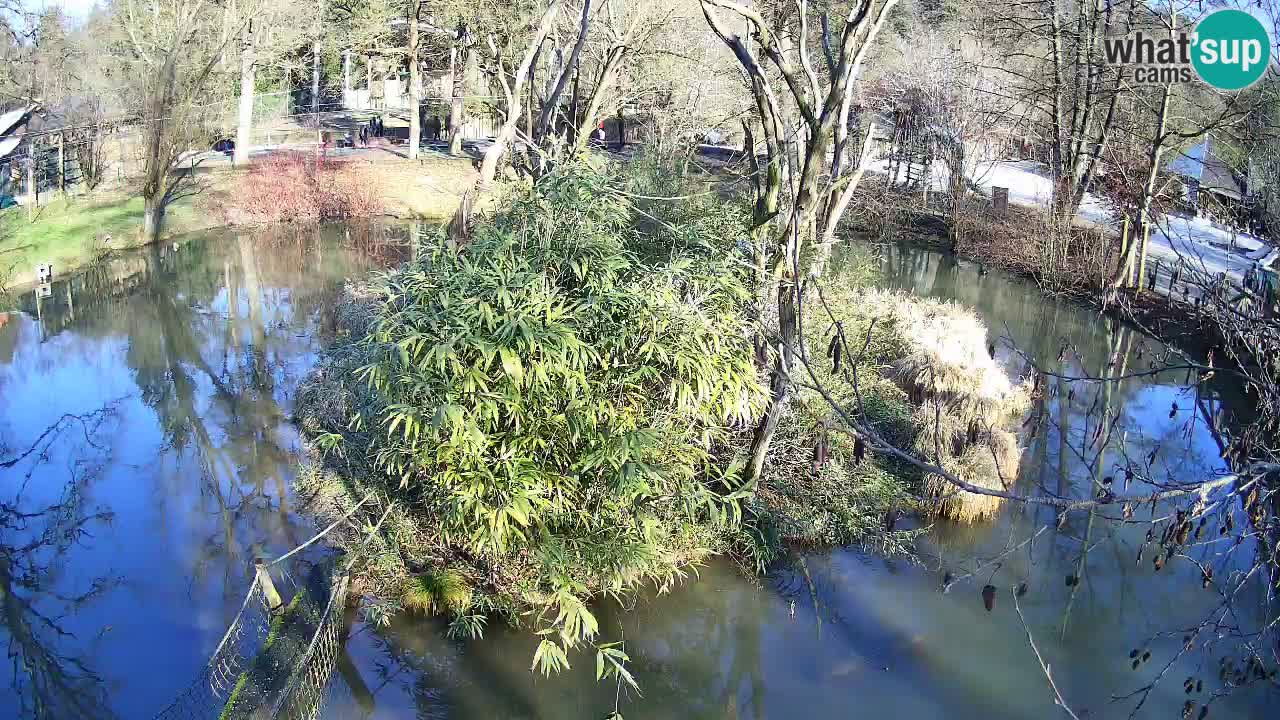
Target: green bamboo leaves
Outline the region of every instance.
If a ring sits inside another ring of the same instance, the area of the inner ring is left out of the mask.
[[[501,360],[502,369],[517,387],[522,386],[524,379],[524,370],[520,358],[511,350],[501,346],[498,350]]]
[[[357,374],[377,401],[360,422],[379,429],[371,446],[377,466],[403,488],[426,500],[439,531],[476,554],[496,558],[511,553],[560,547],[565,565],[592,566],[593,585],[609,586],[613,575],[638,579],[664,555],[661,545],[688,531],[683,526],[736,524],[750,492],[718,483],[712,449],[724,445],[734,425],[752,422],[765,403],[743,324],[742,260],[731,255],[732,239],[713,235],[711,224],[664,237],[662,228],[639,234],[626,204],[601,190],[599,176],[569,174],[551,178],[511,199],[506,207],[479,227],[464,253],[451,252],[441,244],[424,245],[413,263],[381,279],[379,312],[362,344],[368,360]],[[614,549],[604,569],[587,557],[587,547]],[[561,664],[553,649],[544,648],[535,664],[549,668]]]

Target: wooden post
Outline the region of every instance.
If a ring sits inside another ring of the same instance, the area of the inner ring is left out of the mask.
[[[65,152],[64,133],[59,132],[57,140],[58,162],[58,178],[59,190],[65,193],[66,188],[65,167]]]
[[[1139,247],[1137,282],[1140,286],[1141,280],[1145,273],[1147,265],[1147,259],[1151,229],[1151,221],[1148,219],[1142,223],[1142,234]]]
[[[278,610],[283,606],[283,602],[275,587],[266,564],[262,558],[256,558],[254,564],[257,578],[262,590],[269,610],[273,612]]]
[[[993,208],[995,216],[1002,218],[1007,215],[1009,189],[1004,187],[992,187]]]

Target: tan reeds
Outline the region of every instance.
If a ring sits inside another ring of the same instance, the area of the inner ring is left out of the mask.
[[[958,487],[939,474],[929,473],[924,477],[923,486],[925,497],[924,507],[929,514],[958,522],[970,523],[989,519],[995,516],[1003,504],[1003,499],[995,496],[969,492]],[[973,485],[993,490],[1004,490],[991,449],[982,445],[970,446],[960,457],[944,457],[941,464],[948,472]]]
[[[894,379],[917,407],[911,422],[917,431],[913,447],[919,455],[971,485],[1003,491],[1016,480],[1021,457],[1014,430],[1029,404],[1029,392],[1015,384],[988,352],[987,329],[972,311],[956,304],[922,299],[896,293],[878,291],[867,294],[867,307],[875,316],[890,319],[895,335],[895,356],[887,359]],[[929,514],[961,522],[973,522],[993,517],[1003,503],[1001,498],[965,491],[934,472],[924,478],[925,509]]]
[[[1006,416],[1020,414],[1027,406],[1027,394],[1014,384],[1006,373],[989,354],[987,329],[973,311],[955,303],[920,298],[892,292],[878,291],[869,294],[868,302],[891,319],[901,339],[902,354],[892,360],[893,377],[918,405],[928,401],[939,401],[964,422],[1004,420]]]

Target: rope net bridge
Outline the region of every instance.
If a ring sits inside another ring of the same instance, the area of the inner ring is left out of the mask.
[[[269,572],[270,565],[276,565],[317,540],[354,514],[359,505],[348,515],[308,541],[268,565],[260,561],[240,609],[202,670],[190,685],[154,718],[160,720],[317,720],[326,707],[359,708],[364,712],[344,713],[344,717],[367,716],[372,710],[371,696],[357,674],[334,671],[342,665],[346,627],[346,600],[353,557],[339,567],[333,562],[315,566],[303,584],[294,587],[291,600],[283,603]]]

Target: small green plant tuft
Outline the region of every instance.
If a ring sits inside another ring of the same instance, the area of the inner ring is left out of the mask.
[[[446,569],[427,572],[413,577],[407,582],[402,595],[402,604],[407,609],[424,614],[446,614],[461,615],[472,605],[472,589],[465,576],[456,570]]]

